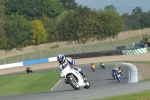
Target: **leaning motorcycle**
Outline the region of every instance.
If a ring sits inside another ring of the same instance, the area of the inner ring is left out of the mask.
[[[34,72],[30,69],[27,69],[26,72],[28,73],[32,73]]]
[[[116,71],[112,71],[112,76],[115,80],[116,78]]]
[[[91,68],[94,73],[96,68],[96,67],[93,63],[93,65],[91,65]]]
[[[66,82],[68,82],[75,90],[79,90],[81,88],[79,87],[84,87],[85,89],[89,89],[90,88],[90,84],[87,80],[87,78],[85,81],[82,75],[77,71],[69,67],[71,66],[69,65],[63,69],[60,74],[62,78],[64,78]]]
[[[121,78],[121,74],[118,72],[117,74],[116,72],[116,77],[118,82],[120,82]]]
[[[101,66],[104,70],[105,68],[105,64],[104,63],[100,63],[100,68]]]

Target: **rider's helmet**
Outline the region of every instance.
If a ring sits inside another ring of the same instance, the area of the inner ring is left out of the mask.
[[[93,63],[92,61],[91,65],[95,64]]]
[[[59,54],[57,57],[57,61],[61,64],[63,64],[65,61],[65,56],[63,54]]]
[[[120,65],[118,68],[119,69],[121,69]]]

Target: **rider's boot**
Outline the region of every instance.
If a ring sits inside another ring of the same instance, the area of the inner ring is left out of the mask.
[[[87,82],[87,75],[83,74],[84,83]]]
[[[85,73],[84,75],[84,73],[80,71],[80,73],[83,77],[85,83],[87,80],[87,78],[85,77],[87,77]]]

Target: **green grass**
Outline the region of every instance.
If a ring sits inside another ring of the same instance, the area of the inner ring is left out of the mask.
[[[134,93],[126,95],[114,96],[109,97],[100,99],[94,99],[97,100],[150,100],[150,90],[146,90],[148,91],[137,92],[139,93]]]
[[[60,79],[59,71],[48,71],[46,72],[40,72],[28,74],[15,75],[9,76],[1,76],[0,79],[0,96],[12,95],[21,94],[31,93],[40,92],[46,92],[51,90],[51,89]]]

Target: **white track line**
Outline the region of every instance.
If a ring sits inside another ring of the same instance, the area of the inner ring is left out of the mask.
[[[52,92],[54,88],[59,84],[62,79],[51,89]]]

